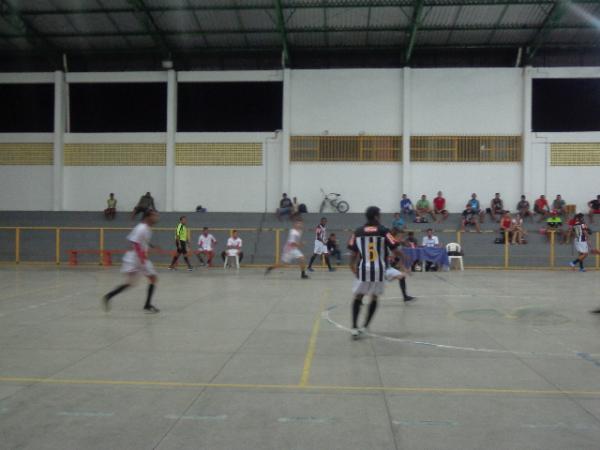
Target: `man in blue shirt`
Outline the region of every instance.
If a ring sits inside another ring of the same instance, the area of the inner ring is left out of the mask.
[[[479,200],[477,198],[477,193],[472,193],[471,197],[467,203],[467,206],[471,206],[472,212],[476,215],[478,215],[480,219],[480,223],[483,223],[485,215],[485,211],[481,209]]]
[[[402,214],[406,214],[409,215],[414,214],[414,209],[413,205],[411,201],[407,196],[407,194],[403,194],[402,197],[400,204],[400,210]]]
[[[404,230],[405,228],[405,223],[403,219],[401,217],[400,213],[394,213],[394,219],[393,219],[391,228],[394,229],[400,230]]]

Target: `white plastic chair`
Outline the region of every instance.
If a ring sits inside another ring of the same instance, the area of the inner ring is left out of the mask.
[[[227,266],[235,268],[238,272],[240,268],[239,259],[239,255],[237,251],[231,249],[226,251],[226,255],[224,263],[224,269],[227,269]]]
[[[458,260],[460,269],[462,271],[464,271],[464,267],[463,256],[461,255],[448,255],[449,263],[449,269],[450,267],[451,269],[453,260]],[[448,243],[446,246],[446,250],[448,253],[452,252],[456,252],[461,253],[462,251],[461,245],[457,243]]]

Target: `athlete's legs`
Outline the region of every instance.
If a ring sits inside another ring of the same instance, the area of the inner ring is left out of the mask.
[[[353,301],[352,310],[352,328],[357,330],[358,326],[358,320],[362,303],[363,297],[365,297],[361,294],[356,294]]]
[[[158,280],[156,275],[150,275],[146,278],[148,278],[149,282],[146,301],[144,308],[145,310],[153,312],[159,312],[159,310],[152,305],[152,297],[154,293],[155,287],[156,284]]]
[[[371,301],[369,305],[367,317],[364,326],[366,328],[368,327],[375,313],[377,308],[378,298],[375,294],[371,296]]]

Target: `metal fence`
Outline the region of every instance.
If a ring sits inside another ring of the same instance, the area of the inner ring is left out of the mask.
[[[402,136],[372,136],[360,135],[358,136],[291,136],[290,141],[290,161],[295,162],[327,161],[334,162],[382,162],[389,161],[400,162],[402,158]]]
[[[130,228],[58,227],[0,227],[0,261],[5,263],[28,264],[77,265],[114,265],[119,263],[121,255],[128,247],[126,238]],[[466,268],[480,268],[513,269],[517,268],[548,269],[566,268],[568,264],[576,255],[571,245],[563,243],[563,238],[553,232],[546,235],[530,232],[527,245],[511,245],[507,239],[502,245],[493,243],[501,235],[493,230],[480,233],[446,230],[435,231],[443,245],[454,241],[462,245]],[[261,267],[278,262],[288,231],[283,228],[238,228],[239,234],[243,241],[244,260],[242,266],[249,267]],[[174,248],[174,233],[172,228],[154,228],[153,242],[158,248],[151,257],[159,265],[168,265]],[[342,264],[348,264],[346,244],[353,230],[347,229],[329,229],[336,234],[343,257]],[[217,261],[231,232],[231,228],[212,228],[211,232],[219,242],[216,247]],[[589,257],[586,265],[600,270],[600,255]],[[312,252],[312,239],[305,238],[304,253],[309,257]],[[190,240],[192,249],[201,230],[192,227]],[[593,244],[600,250],[600,232],[595,232]],[[420,241],[423,231],[414,229],[415,237]]]
[[[520,136],[411,136],[411,161],[420,162],[522,162],[522,145]]]

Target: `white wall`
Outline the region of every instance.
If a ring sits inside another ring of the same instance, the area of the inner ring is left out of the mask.
[[[401,194],[401,185],[399,181],[401,168],[399,164],[379,163],[294,163],[291,167],[291,175],[292,187],[290,195],[298,197],[299,202],[306,203],[310,212],[318,212],[322,197],[320,188],[324,189],[326,193],[333,192],[340,193],[350,205],[350,212],[363,212],[366,207],[373,205],[379,206],[383,211],[395,211],[398,207]]]
[[[294,70],[291,74],[291,133],[299,135],[306,134],[321,134],[326,130],[331,134],[358,134],[362,132],[369,134],[401,134],[402,71],[395,69],[376,70],[372,69],[345,69],[343,70]]]
[[[450,212],[459,212],[463,210],[473,191],[477,194],[482,206],[487,208],[492,198],[496,192],[500,192],[507,209],[514,210],[521,194],[520,180],[521,176],[521,165],[514,163],[496,163],[492,164],[478,163],[412,163],[411,167],[412,173],[413,196],[411,200],[415,203],[423,193],[432,201],[438,190],[442,191],[447,202],[447,207]]]
[[[500,134],[518,135],[522,133],[523,117],[522,95],[523,91],[522,69],[411,69],[412,100],[411,135],[457,135]]]
[[[0,210],[32,210],[51,211],[53,208],[53,166],[0,166]]]

